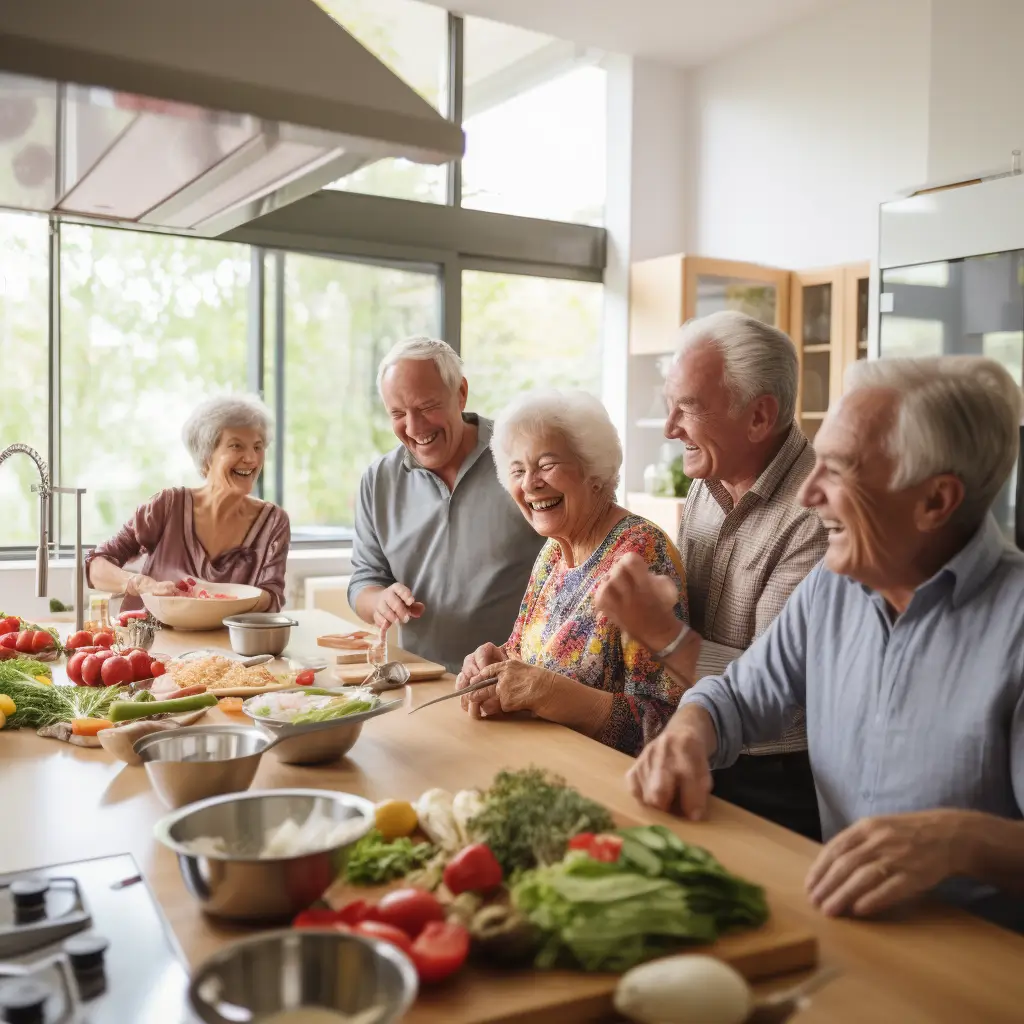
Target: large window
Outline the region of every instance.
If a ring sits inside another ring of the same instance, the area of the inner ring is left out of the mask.
[[[606,187],[606,73],[571,43],[478,18],[465,18],[465,112],[466,152],[463,164],[463,206],[515,215],[592,224],[603,224]]]
[[[246,246],[139,232],[66,225],[61,230],[61,478],[64,485],[88,488],[83,508],[84,538],[93,544],[109,536],[142,501],[164,487],[196,484],[199,478],[181,441],[181,428],[194,405],[214,393],[245,389],[249,250]],[[63,541],[71,538],[73,508],[65,507]]]
[[[43,217],[0,212],[0,364],[3,382],[3,396],[0,400],[0,450],[17,441],[28,445],[46,459],[48,443],[48,221]],[[16,454],[0,467],[0,547],[35,545],[38,531],[38,499],[29,488],[40,481],[36,469],[28,458]]]
[[[352,525],[360,475],[376,456],[397,444],[376,391],[376,372],[380,359],[394,343],[412,334],[439,334],[439,291],[437,274],[288,253],[285,259],[285,320],[283,501],[297,535],[318,536]]]
[[[448,32],[447,12],[440,8],[411,0],[318,0],[321,6],[353,36],[432,105],[443,112],[447,103]],[[394,198],[443,203],[446,197],[446,166],[421,164],[399,159],[386,159],[370,165],[334,183],[331,188]]]
[[[492,417],[518,392],[536,388],[583,389],[599,395],[601,386],[601,319],[603,290],[600,284],[474,271],[463,272],[462,353],[470,386],[469,408]]]

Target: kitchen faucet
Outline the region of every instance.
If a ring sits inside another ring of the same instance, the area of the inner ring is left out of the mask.
[[[84,566],[82,544],[82,499],[85,489],[57,487],[51,485],[48,467],[38,452],[23,443],[15,443],[0,451],[0,464],[16,453],[26,454],[35,464],[41,481],[31,489],[39,494],[39,541],[36,564],[36,597],[46,597],[48,590],[48,567],[49,551],[48,528],[51,494],[74,494],[76,499],[75,586],[75,599],[74,603],[76,631],[81,631],[84,621]]]

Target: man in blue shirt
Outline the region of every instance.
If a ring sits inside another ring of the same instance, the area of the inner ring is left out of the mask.
[[[845,397],[829,414],[816,439],[816,463],[800,499],[817,510],[830,535],[826,557],[798,587],[773,625],[720,676],[705,678],[685,694],[676,717],[631,769],[629,782],[637,798],[661,808],[677,805],[694,820],[706,810],[712,769],[734,763],[744,745],[777,738],[801,709],[806,714],[810,757],[826,844],[806,879],[809,896],[825,913],[867,915],[931,889],[1000,923],[1024,928],[1024,867],[1024,554],[1006,545],[989,510],[1016,461],[1022,392],[998,363],[982,357],[943,357],[917,360],[881,360],[852,367]]]

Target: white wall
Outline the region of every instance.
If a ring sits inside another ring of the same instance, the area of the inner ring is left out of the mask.
[[[1024,108],[1021,103],[1021,47],[1024,42],[1024,2],[1016,0],[933,0],[931,47],[930,132],[928,158],[928,182],[955,181],[981,173],[1009,169],[1012,149],[1024,149]]]
[[[778,31],[694,72],[689,116],[693,173],[690,250],[701,255],[745,260],[797,269],[871,258],[877,253],[878,204],[905,188],[927,180],[931,0],[857,0]]]

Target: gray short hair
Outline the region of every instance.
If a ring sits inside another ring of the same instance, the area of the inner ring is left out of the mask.
[[[560,391],[551,389],[526,392],[513,399],[496,418],[491,443],[492,453],[500,481],[506,489],[510,489],[511,445],[517,436],[535,437],[557,432],[564,437],[586,476],[597,480],[609,491],[615,491],[623,458],[622,447],[618,433],[601,401],[591,394],[581,391]]]
[[[404,340],[394,345],[381,361],[378,369],[377,380],[378,393],[383,397],[382,384],[387,370],[403,359],[433,361],[445,385],[452,391],[457,390],[464,376],[462,360],[450,345],[444,341],[423,336],[416,336]]]
[[[265,445],[271,443],[273,422],[269,410],[264,403],[254,396],[238,395],[223,395],[208,399],[198,405],[190,415],[183,428],[182,439],[200,475],[205,478],[214,451],[224,431],[233,428],[246,428],[258,430],[262,435]]]
[[[723,355],[725,384],[734,396],[734,410],[739,411],[759,396],[772,395],[778,402],[777,434],[789,430],[795,416],[798,385],[798,363],[796,349],[791,339],[782,331],[740,312],[726,310],[688,321],[681,329],[678,338],[677,358],[694,345],[704,342],[713,346]]]
[[[993,359],[980,356],[943,356],[922,358],[888,358],[851,364],[845,375],[845,392],[868,388],[888,388],[898,393],[898,413],[886,446],[895,463],[890,489],[899,490],[938,474],[953,473],[963,482],[965,496],[952,521],[972,530],[980,525],[1017,461],[1024,395],[1006,369]]]

